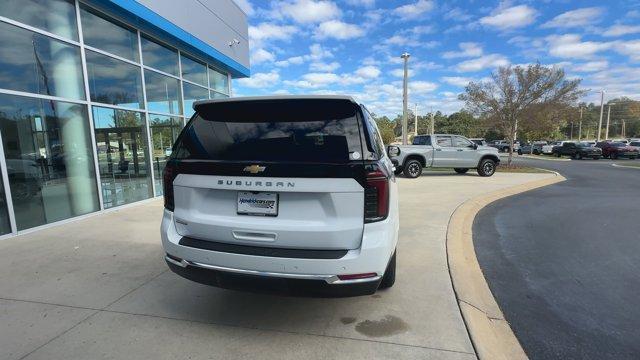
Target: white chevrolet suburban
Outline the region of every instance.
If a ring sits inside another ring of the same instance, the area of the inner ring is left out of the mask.
[[[395,174],[403,173],[407,178],[418,178],[425,167],[439,168],[453,168],[457,173],[464,174],[470,169],[476,169],[480,176],[492,176],[495,172],[496,168],[500,161],[498,150],[492,147],[479,145],[460,135],[441,134],[421,135],[414,137],[412,145],[393,145],[388,147],[388,152],[395,167]]]
[[[369,294],[394,284],[399,223],[397,186],[392,164],[387,155],[376,125],[365,108],[347,96],[285,96],[218,99],[201,101],[194,104],[195,113],[177,139],[164,172],[164,212],[161,227],[161,234],[167,265],[177,274],[197,282],[227,288],[318,296],[345,296]]]

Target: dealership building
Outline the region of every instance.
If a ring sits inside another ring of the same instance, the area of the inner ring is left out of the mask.
[[[0,237],[12,236],[22,232],[162,195],[162,172],[173,142],[193,112],[192,103],[197,100],[232,96],[231,79],[250,76],[247,15],[231,0],[0,0],[0,206]]]

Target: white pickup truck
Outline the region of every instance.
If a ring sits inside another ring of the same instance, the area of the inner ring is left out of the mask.
[[[461,135],[441,134],[421,135],[414,137],[412,145],[389,145],[388,153],[396,169],[396,174],[402,173],[409,178],[415,178],[421,175],[423,168],[427,167],[440,168],[453,168],[458,174],[464,174],[470,169],[476,169],[480,176],[492,176],[495,172],[496,168],[500,161],[497,148],[477,145]]]

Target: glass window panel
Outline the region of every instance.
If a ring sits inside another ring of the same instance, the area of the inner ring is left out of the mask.
[[[87,110],[85,105],[2,94],[0,98],[0,130],[2,134],[8,174],[17,227],[20,230],[92,212],[99,208]]]
[[[0,180],[0,236],[11,232],[10,219],[9,221],[8,206],[6,200],[6,196],[3,182]]]
[[[91,51],[86,51],[87,68],[89,81],[90,95],[92,101],[116,105],[131,108],[144,108],[141,79],[140,67]]]
[[[84,43],[88,45],[108,52],[133,61],[138,62],[138,44],[137,33],[125,27],[100,16],[83,6],[81,9],[81,19]]]
[[[0,75],[0,87],[14,90],[55,96],[73,99],[81,99],[85,98],[79,46],[69,45],[45,36],[4,23],[0,22]]]
[[[181,114],[181,104],[180,81],[174,78],[160,74],[156,72],[145,70],[145,79],[147,103],[149,111],[173,114]]]
[[[93,115],[98,156],[98,161],[101,178],[101,187],[104,207],[109,208],[145,199],[152,196],[151,176],[148,169],[150,162],[148,157],[146,128],[143,116],[140,112],[104,108],[93,106]]]
[[[209,99],[209,90],[205,88],[195,85],[184,82],[183,81],[184,99],[185,108],[184,111],[186,116],[190,117],[194,112],[193,107],[193,103],[198,100]]]
[[[156,185],[156,196],[163,195],[163,172],[167,161],[172,152],[172,147],[183,126],[182,118],[159,115],[154,114],[150,114],[150,126],[153,149],[152,156],[154,173]]]
[[[215,91],[210,91],[210,98],[214,99],[219,98],[227,98],[230,96],[223,94],[219,93]]]
[[[208,86],[207,81],[207,70],[206,66],[202,63],[182,55],[181,57],[182,77],[187,80],[200,84],[206,87]]]
[[[78,40],[78,36],[75,7],[73,0],[2,0],[0,3],[0,15],[72,40]]]
[[[209,78],[211,83],[210,87],[215,90],[223,93],[228,94],[228,79],[227,74],[218,71],[211,68],[209,68]]]
[[[144,65],[148,66],[179,77],[178,64],[178,54],[177,52],[155,42],[155,41],[148,39],[143,36],[141,39],[142,53]]]

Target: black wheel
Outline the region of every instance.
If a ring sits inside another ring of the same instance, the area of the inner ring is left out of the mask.
[[[485,159],[480,162],[480,164],[477,169],[478,174],[483,177],[488,177],[492,176],[495,172],[496,168],[496,163],[494,160],[490,159]]]
[[[614,152],[613,152],[611,153],[610,154],[610,158],[613,160],[618,159],[618,154]]]
[[[523,154],[521,149],[518,149],[517,153],[519,154],[517,155],[522,155]]]
[[[454,168],[454,171],[459,174],[463,174],[467,173],[469,169],[467,168]]]
[[[418,160],[412,159],[410,160],[409,160],[405,163],[403,172],[406,177],[411,178],[416,178],[420,176],[422,172],[423,169],[421,164]]]
[[[554,154],[556,155],[556,157],[560,158],[561,156],[562,155],[558,152]]]
[[[631,156],[630,158],[629,156],[629,159],[634,160],[637,158],[635,156]]]
[[[396,266],[396,253],[395,251],[391,258],[380,283],[378,289],[385,289],[389,288],[393,286],[395,282]]]
[[[570,158],[575,160],[576,158],[577,160],[577,154],[572,154],[571,153]]]
[[[599,160],[600,158],[600,156],[595,156],[591,158],[594,160]]]
[[[539,155],[540,153],[540,151],[536,149],[534,149],[533,152],[534,155]]]
[[[395,175],[400,175],[403,171],[402,167],[396,167],[395,171],[394,172]]]

